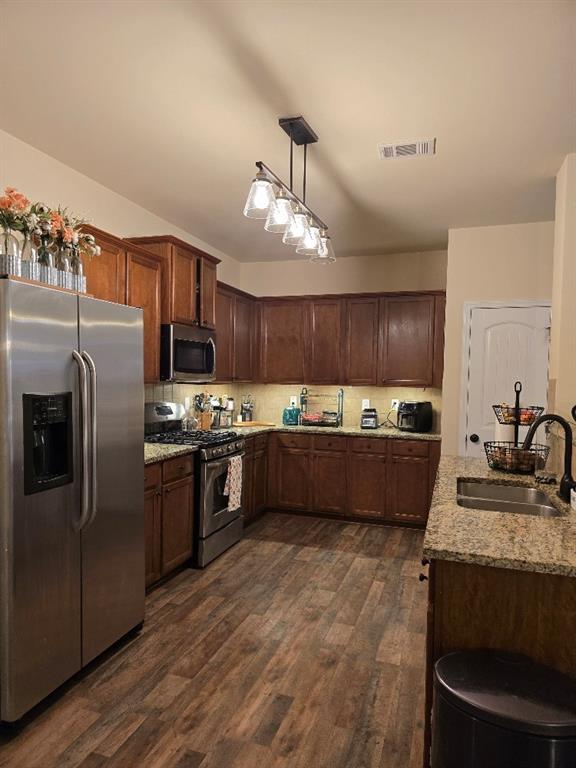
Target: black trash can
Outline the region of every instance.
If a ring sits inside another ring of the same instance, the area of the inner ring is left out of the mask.
[[[536,663],[524,656],[492,651],[454,652],[441,658],[435,665],[431,768],[576,768],[576,681],[552,669]]]

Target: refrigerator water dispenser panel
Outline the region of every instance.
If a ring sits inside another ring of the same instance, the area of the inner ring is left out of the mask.
[[[71,483],[73,479],[73,429],[72,392],[52,394],[23,394],[24,463],[24,494],[29,495]]]

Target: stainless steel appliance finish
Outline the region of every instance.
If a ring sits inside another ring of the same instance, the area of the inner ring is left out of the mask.
[[[0,720],[15,721],[116,640],[143,621],[144,581],[142,422],[143,411],[142,362],[142,311],[6,279],[0,279],[0,574]],[[72,472],[45,489],[25,489],[23,430],[33,428],[24,422],[26,395],[34,395],[42,405],[33,418],[35,427],[49,420],[50,403],[59,403],[61,394],[71,396]]]
[[[198,383],[214,381],[216,373],[216,339],[215,332],[194,326],[171,324],[161,326],[161,379],[168,381]]]
[[[195,455],[197,477],[195,503],[194,564],[202,568],[242,538],[243,524],[242,507],[230,508],[229,499],[224,490],[232,456],[243,456],[244,442],[235,432],[221,431],[182,431],[183,408],[174,403],[156,402],[146,404],[146,441],[153,443],[187,445],[198,448]]]
[[[379,420],[377,410],[373,408],[369,408],[367,409],[363,409],[361,413],[360,426],[363,429],[377,429],[379,426]]]
[[[546,517],[556,517],[561,516],[561,512],[552,504],[548,496],[540,490],[524,486],[502,485],[459,479],[457,483],[457,502],[459,506],[475,509],[523,514]]]

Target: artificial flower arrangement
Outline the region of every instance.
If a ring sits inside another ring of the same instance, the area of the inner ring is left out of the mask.
[[[55,210],[39,202],[33,203],[24,195],[12,187],[6,187],[3,195],[0,199],[0,225],[4,231],[3,239],[7,242],[12,230],[22,233],[23,240],[22,253],[25,260],[31,248],[38,246],[38,259],[40,263],[49,264],[54,254],[59,261],[67,257],[71,266],[77,268],[83,259],[100,255],[101,250],[92,234],[82,232],[82,226],[87,223],[86,220],[72,216],[66,208],[59,207]]]

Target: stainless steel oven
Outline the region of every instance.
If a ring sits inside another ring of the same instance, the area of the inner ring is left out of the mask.
[[[193,326],[170,324],[161,326],[161,379],[167,381],[199,383],[213,381],[216,373],[215,364],[216,359],[215,332]]]

